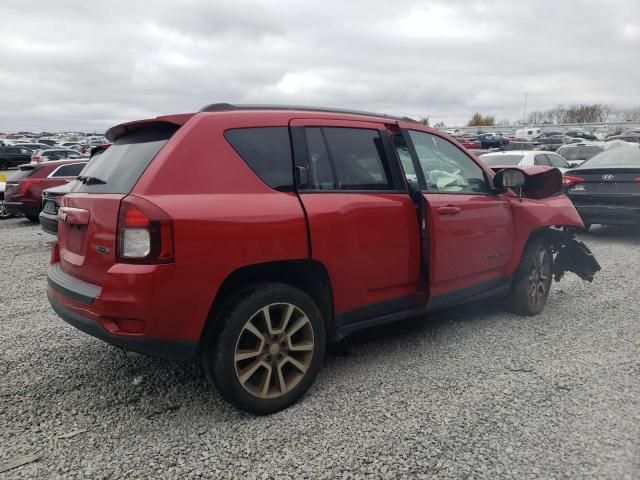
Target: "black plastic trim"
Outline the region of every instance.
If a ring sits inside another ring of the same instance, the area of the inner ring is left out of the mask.
[[[487,281],[464,288],[443,294],[431,297],[428,304],[428,311],[430,312],[446,308],[452,306],[492,297],[506,295],[509,291],[511,284],[511,277],[506,277]]]
[[[93,303],[95,299],[101,294],[101,287],[80,280],[64,272],[61,267],[59,262],[48,267],[47,274],[48,283],[52,287],[75,301],[89,305]]]
[[[26,216],[37,216],[40,211],[40,207],[37,205],[27,205],[21,202],[11,202],[5,201],[5,207],[8,213],[13,214],[22,214]]]
[[[194,341],[178,340],[164,340],[139,337],[113,335],[104,330],[101,326],[94,321],[70,310],[56,302],[48,295],[49,301],[54,311],[66,322],[83,332],[112,345],[128,350],[147,355],[174,360],[189,360],[194,357],[197,349],[198,342]]]
[[[53,235],[57,235],[58,227],[57,216],[52,214],[41,211],[39,215],[39,219],[42,230],[48,233]]]
[[[359,330],[423,315],[438,310],[478,300],[506,295],[509,291],[511,283],[511,277],[492,280],[441,295],[432,297],[428,303],[420,303],[420,298],[416,296],[402,297],[361,307],[335,316],[335,328],[331,331],[330,342],[336,342]]]

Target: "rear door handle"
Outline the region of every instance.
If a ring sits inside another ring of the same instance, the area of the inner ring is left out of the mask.
[[[440,207],[437,209],[439,214],[442,215],[447,215],[452,216],[458,214],[461,210],[460,208],[452,205],[446,205],[448,206]]]

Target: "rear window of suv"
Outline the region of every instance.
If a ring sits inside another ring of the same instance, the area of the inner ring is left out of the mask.
[[[82,172],[83,176],[97,178],[103,182],[77,182],[73,190],[75,192],[126,194],[130,192],[144,171],[177,129],[174,125],[169,125],[144,130],[121,136],[104,152],[91,158]]]
[[[33,166],[30,165],[26,166],[21,166],[19,170],[12,174],[7,180],[8,182],[18,181],[26,178],[38,172],[42,168],[39,166]]]

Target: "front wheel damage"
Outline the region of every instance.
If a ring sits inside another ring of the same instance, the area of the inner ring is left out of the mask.
[[[575,233],[570,230],[566,231],[555,229],[547,229],[544,233],[551,243],[554,254],[554,261],[552,267],[552,271],[555,281],[559,281],[564,276],[565,272],[572,272],[584,280],[592,282],[595,274],[602,269],[588,247],[582,242],[577,240]]]

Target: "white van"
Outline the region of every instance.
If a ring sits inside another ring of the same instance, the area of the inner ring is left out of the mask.
[[[530,139],[538,136],[542,133],[540,128],[532,127],[527,127],[525,128],[517,129],[515,134],[515,138],[523,138]]]

